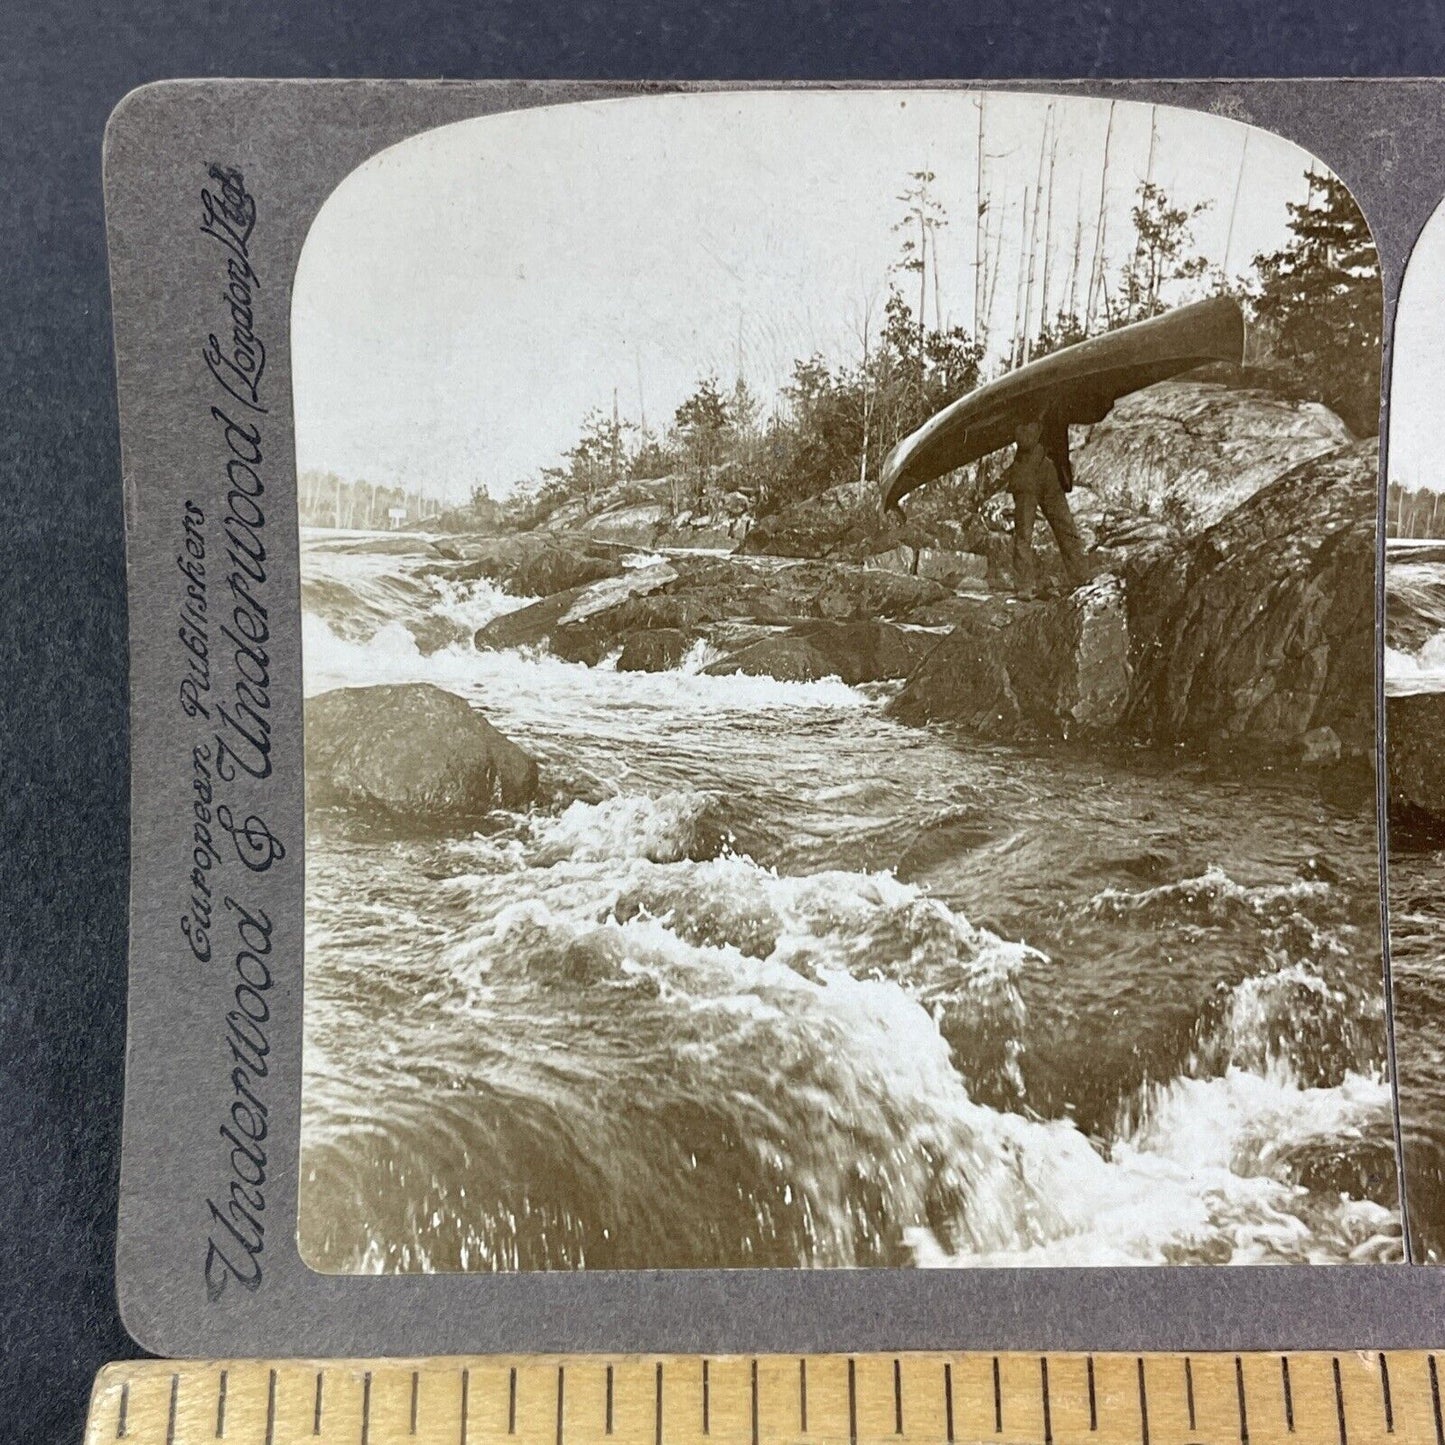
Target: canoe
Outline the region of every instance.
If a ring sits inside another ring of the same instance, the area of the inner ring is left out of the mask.
[[[1118,398],[1199,366],[1216,361],[1241,362],[1244,344],[1244,318],[1236,300],[1222,295],[1076,343],[1019,368],[949,404],[895,446],[885,459],[879,481],[884,507],[893,507],[914,488],[1012,443],[1016,425],[1047,413],[1057,421],[1083,425],[1100,422]]]

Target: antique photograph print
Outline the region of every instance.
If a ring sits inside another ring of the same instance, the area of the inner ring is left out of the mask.
[[[535,108],[436,128],[374,156],[338,186],[314,219],[294,281],[292,333],[302,577],[307,825],[304,1067],[298,1236],[303,1260],[323,1272],[1314,1263],[1404,1258],[1385,1014],[1374,752],[1381,280],[1369,228],[1341,180],[1291,142],[1220,116],[1131,102],[1005,92],[789,89],[659,95]],[[1427,674],[1445,601],[1398,645]]]
[[[1438,1026],[1445,1010],[1445,715],[1445,468],[1441,465],[1438,433],[1442,389],[1445,385],[1445,213],[1437,212],[1425,227],[1407,263],[1395,325],[1389,438],[1386,544],[1387,613],[1384,662],[1389,845],[1389,915],[1401,1134],[1414,1257],[1431,1264],[1445,1259],[1445,1049]]]

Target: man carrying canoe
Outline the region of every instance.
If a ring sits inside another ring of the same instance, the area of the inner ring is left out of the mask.
[[[1022,421],[1014,430],[1015,454],[999,480],[998,489],[1011,491],[1014,500],[1013,559],[1016,592],[1022,598],[1032,598],[1036,591],[1036,562],[1032,541],[1036,513],[1040,511],[1048,522],[1059,550],[1070,589],[1078,588],[1089,576],[1080,535],[1071,512],[1058,467],[1044,444],[1045,427],[1041,420]]]

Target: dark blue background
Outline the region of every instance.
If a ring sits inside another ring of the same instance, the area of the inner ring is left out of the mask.
[[[0,1431],[13,1442],[79,1440],[90,1381],[101,1363],[134,1353],[115,1312],[112,1264],[123,1056],[127,867],[126,635],[121,504],[100,178],[100,138],[110,108],[136,84],[177,76],[862,77],[1275,76],[1440,74],[1445,66],[1445,6],[1440,1],[1170,4],[1162,0],[1036,4],[1020,0],[926,0],[908,5],[619,0],[588,5],[511,0],[470,5],[382,0],[353,14],[338,3],[218,0],[97,4],[0,0],[0,620],[0,1140]]]

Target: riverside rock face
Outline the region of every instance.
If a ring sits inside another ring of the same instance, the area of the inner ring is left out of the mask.
[[[1386,697],[1388,797],[1391,825],[1406,829],[1425,828],[1435,832],[1445,829],[1445,693],[1425,692]]]
[[[305,705],[305,755],[308,804],[335,804],[385,814],[388,818],[426,828],[478,819],[497,806],[520,808],[534,796],[539,782],[536,761],[505,737],[462,698],[428,683],[340,689],[311,698]]]
[[[1124,569],[1134,678],[1126,725],[1139,738],[1161,743],[1220,742],[1292,749],[1318,728],[1333,729],[1344,753],[1362,757],[1374,751],[1374,594],[1377,443],[1372,438],[1306,461],[1263,489],[1197,537],[1176,546],[1139,554]]]
[[[889,709],[904,722],[950,721],[987,736],[1005,738],[1098,736],[1115,730],[1126,713],[1132,672],[1121,581],[1105,575],[1069,596],[1042,603],[981,598],[955,629],[929,652]]]
[[[1300,464],[1194,538],[1173,544],[1151,543],[1132,554],[1119,569],[1060,599],[1033,604],[980,598],[912,676],[891,708],[904,721],[949,720],[990,736],[1112,734],[1150,743],[1233,747],[1287,752],[1307,763],[1368,756],[1374,746],[1374,504],[1377,464],[1376,443],[1358,442]]]

